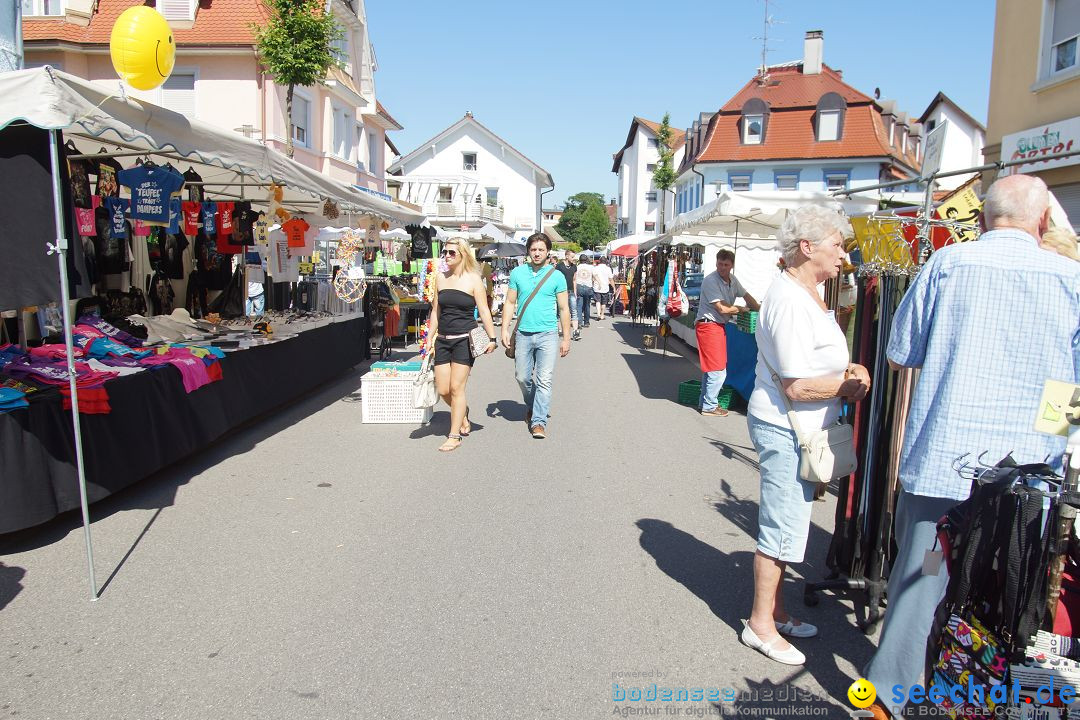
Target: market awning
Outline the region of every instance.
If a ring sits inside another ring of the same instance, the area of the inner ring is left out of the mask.
[[[299,195],[309,198],[330,199],[338,204],[340,211],[372,215],[400,224],[422,222],[424,215],[368,194],[359,192],[244,136],[130,97],[123,97],[109,90],[107,86],[95,84],[49,67],[0,74],[0,129],[20,120],[42,129],[57,129],[98,142],[119,144],[128,149],[171,154],[193,163],[234,171],[250,181],[273,182],[284,185],[289,191],[286,201]]]
[[[605,253],[609,254],[622,247],[629,245],[639,245],[654,239],[657,235],[654,233],[640,233],[638,234],[628,235],[609,242],[605,247]]]

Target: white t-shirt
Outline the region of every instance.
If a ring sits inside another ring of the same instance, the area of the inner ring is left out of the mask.
[[[605,264],[599,264],[592,267],[592,279],[594,292],[601,293],[606,293],[610,291],[610,283],[613,276],[613,272],[609,266]]]
[[[589,287],[592,288],[593,277],[592,266],[583,261],[578,266],[575,276],[575,284]]]
[[[850,358],[845,335],[836,322],[832,312],[822,310],[802,286],[785,271],[770,287],[761,305],[756,336],[759,351],[756,369],[756,383],[748,405],[748,413],[761,420],[790,429],[790,424],[783,398],[773,381],[765,360],[773,367],[782,379],[842,376],[848,366]],[[839,419],[842,400],[834,398],[829,400],[806,402],[791,401],[802,431],[807,432],[823,428]]]

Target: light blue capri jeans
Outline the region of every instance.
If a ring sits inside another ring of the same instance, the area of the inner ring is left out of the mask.
[[[759,527],[757,549],[763,554],[786,563],[801,562],[804,558],[815,491],[815,485],[798,478],[799,454],[798,444],[793,430],[772,424],[748,415],[749,434],[759,457],[761,481],[759,509]]]

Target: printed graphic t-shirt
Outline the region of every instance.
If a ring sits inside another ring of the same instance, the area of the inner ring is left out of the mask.
[[[232,236],[233,230],[233,225],[234,203],[230,202],[217,202],[217,209],[218,214],[217,223],[217,233],[219,238]]]
[[[202,220],[203,230],[206,234],[211,236],[216,234],[216,225],[217,203],[213,202],[202,202]]]
[[[289,247],[304,247],[304,235],[310,227],[306,221],[300,218],[294,218],[283,224],[282,229],[285,233],[287,237]]]
[[[132,199],[131,216],[136,219],[164,224],[169,223],[170,196],[182,188],[184,181],[180,174],[163,167],[150,167],[143,165],[124,170],[118,173],[119,184],[131,188]]]

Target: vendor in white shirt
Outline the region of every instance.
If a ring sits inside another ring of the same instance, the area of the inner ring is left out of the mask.
[[[726,324],[733,322],[740,312],[755,311],[760,307],[758,301],[750,295],[732,273],[736,256],[731,250],[721,249],[716,256],[716,271],[705,276],[702,282],[695,326],[702,376],[699,406],[701,414],[711,416],[727,416],[727,411],[718,407],[717,398],[723,386],[727,373]],[[743,306],[735,305],[737,298],[741,298],[747,303]]]

